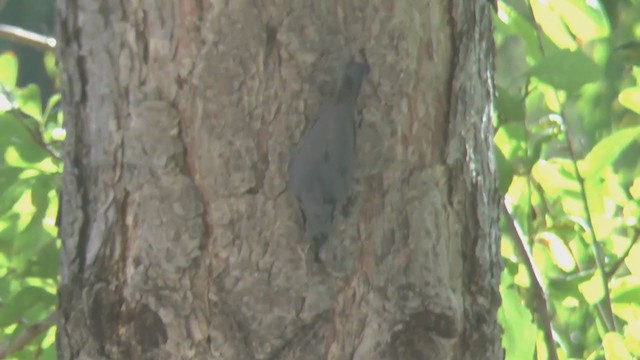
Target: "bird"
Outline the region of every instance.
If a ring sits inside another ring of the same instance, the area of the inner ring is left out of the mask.
[[[311,247],[316,260],[319,260],[320,248],[328,239],[332,226],[335,207],[348,193],[355,165],[355,152],[356,122],[355,116],[357,99],[365,76],[371,71],[369,65],[351,60],[346,66],[339,86],[335,94],[323,102],[314,121],[301,138],[292,157],[288,171],[288,183],[301,211],[304,227],[304,234],[311,242]]]

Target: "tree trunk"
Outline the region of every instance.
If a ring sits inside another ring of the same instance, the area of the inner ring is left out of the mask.
[[[496,184],[492,150],[493,45],[489,2],[477,1],[256,1],[58,1],[60,59],[63,67],[64,109],[67,132],[61,233],[63,238],[58,344],[60,358],[171,359],[494,359],[501,357],[500,332],[496,319],[500,267]],[[320,264],[310,259],[296,202],[286,188],[287,166],[304,127],[314,119],[321,101],[335,91],[342,69],[351,56],[365,57],[371,67],[358,102],[357,161],[351,194],[336,212],[332,235],[321,251]]]

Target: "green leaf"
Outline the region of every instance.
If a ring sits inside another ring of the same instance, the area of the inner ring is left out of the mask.
[[[31,200],[33,205],[40,211],[45,212],[49,204],[49,199],[48,194],[53,189],[51,176],[43,175],[36,177],[31,190]]]
[[[603,282],[601,276],[599,272],[595,272],[593,276],[588,280],[581,283],[578,287],[580,292],[588,303],[592,305],[599,302],[604,296]]]
[[[611,165],[628,145],[635,141],[640,140],[640,126],[619,130],[597,143],[583,160],[578,163],[581,175],[585,179],[599,176],[605,168]]]
[[[559,12],[554,7],[555,2],[543,1],[534,1],[529,2],[532,13],[536,20],[538,26],[551,41],[560,48],[573,48],[576,46],[576,42],[573,36],[569,32]]]
[[[563,21],[567,24],[571,31],[578,39],[582,43],[601,38],[609,35],[609,26],[607,17],[603,10],[599,5],[599,2],[589,2],[582,0],[554,0],[552,3],[554,8],[562,17]]]
[[[611,294],[612,300],[617,303],[630,303],[637,304],[640,299],[640,278],[633,276],[628,276],[623,278],[619,278],[615,285],[611,290]],[[637,319],[640,320],[640,317]]]
[[[604,184],[604,182],[598,179],[588,179],[584,182],[587,201],[591,217],[590,216],[591,223],[597,239],[606,239],[616,227],[614,219],[616,207],[612,206],[605,206],[611,203],[611,199]]]
[[[589,58],[584,53],[576,51],[561,50],[548,55],[537,63],[529,70],[529,74],[550,85],[558,89],[565,90],[572,93],[580,89],[583,85],[598,80],[601,74],[601,69]]]
[[[5,51],[0,57],[0,84],[6,87],[11,88],[15,87],[17,81],[18,73],[18,60],[15,54],[11,51]]]
[[[0,165],[0,189],[7,189],[13,184],[17,182],[20,176],[24,170],[23,168],[14,167],[7,165]],[[0,194],[1,198],[4,194]]]
[[[506,89],[499,87],[498,88],[495,105],[498,112],[499,119],[503,122],[517,122],[521,123],[525,117],[525,104],[523,100],[510,94]]]
[[[35,258],[29,260],[26,265],[24,272],[20,275],[27,277],[34,277],[50,279],[58,279],[59,275],[59,255],[60,251],[56,245],[55,240],[51,239],[48,243],[39,249]]]
[[[37,307],[40,308],[48,308],[55,304],[56,296],[39,287],[29,286],[20,290],[16,295],[9,299],[0,310],[0,326],[5,327],[17,323],[21,320],[25,313]]]
[[[56,360],[58,359],[57,354],[57,350],[55,344],[53,344],[44,348],[43,352],[39,358],[39,360]]]
[[[557,159],[543,160],[538,161],[532,168],[532,176],[542,187],[547,196],[566,196],[568,192],[577,193],[580,191],[580,187],[573,174],[570,174],[567,168],[572,167],[571,162],[565,159],[555,158]]]
[[[0,214],[0,266],[7,267],[9,262],[13,260],[12,252],[14,239],[19,230],[19,226],[20,214],[16,212],[12,211],[11,212]]]
[[[506,351],[506,359],[532,359],[535,348],[536,332],[536,327],[532,320],[531,313],[523,303],[511,276],[508,272],[503,272],[501,284],[501,289],[502,303],[498,313],[498,319],[504,331],[502,339],[502,343]]]
[[[29,131],[25,128],[26,124],[21,124],[19,119],[12,114],[8,113],[0,114],[0,148],[5,154],[5,160],[9,163],[15,165],[26,165],[23,161],[27,163],[37,163],[50,156],[40,144],[36,143]],[[7,148],[12,148],[19,154],[19,161],[12,161],[11,157],[7,155]],[[36,126],[36,122],[31,126]]]
[[[28,135],[24,129],[15,117],[15,116],[9,113],[0,113],[0,148],[5,149],[8,145],[12,145],[16,142],[20,142],[28,140]]]
[[[53,94],[49,99],[43,116],[46,123],[51,123],[57,126],[57,114],[60,107],[61,94]]]
[[[562,239],[555,233],[547,231],[540,233],[536,236],[536,241],[542,241],[546,243],[548,247],[554,262],[560,269],[566,272],[570,272],[574,270],[576,266],[575,262],[568,247],[567,247]]]
[[[629,269],[632,274],[640,278],[640,243],[635,243],[630,250],[628,255],[625,259],[625,263]]]
[[[501,194],[506,194],[512,182],[514,175],[514,170],[512,164],[506,158],[500,149],[496,146],[494,146],[494,153],[497,165],[498,175],[498,179],[499,189]]]
[[[16,268],[21,268],[25,267],[29,260],[37,253],[39,249],[52,239],[52,236],[46,231],[42,225],[44,211],[39,210],[32,214],[31,219],[23,231],[17,234],[14,244],[14,254],[16,254],[13,261]]]
[[[626,347],[633,355],[637,357],[640,356],[640,322],[634,321],[635,322],[630,322],[625,326],[624,331],[624,339]]]
[[[528,14],[524,16],[522,15],[507,3],[501,2],[499,7],[498,16],[499,21],[495,22],[497,35],[506,35],[515,34],[523,41],[526,47],[526,55],[531,57],[536,60],[540,58],[541,54],[536,27],[530,22]],[[547,49],[550,44],[547,37],[543,35],[543,43]]]
[[[632,358],[625,346],[624,341],[620,335],[620,334],[613,332],[608,332],[605,336],[603,340],[603,344],[605,356],[606,359],[624,360],[628,359],[631,360]]]
[[[56,63],[56,59],[54,53],[50,51],[48,51],[44,53],[43,61],[45,69],[48,75],[53,79],[54,79],[58,78],[59,74],[59,70]]]
[[[26,114],[39,121],[42,119],[42,107],[40,90],[38,86],[34,84],[29,84],[24,88],[16,91],[16,101],[20,110]]]
[[[640,115],[640,87],[636,86],[636,87],[627,88],[621,91],[618,95],[618,100],[620,104]]]
[[[525,158],[526,152],[526,137],[523,123],[518,123],[515,122],[511,123],[507,123],[499,128],[494,138],[495,145],[498,147],[503,154],[505,158],[513,164],[519,160],[521,161]]]
[[[3,192],[0,196],[0,214],[3,214],[10,210],[20,199],[23,195],[29,189],[31,185],[31,181],[24,179],[16,182],[7,188],[5,188]]]

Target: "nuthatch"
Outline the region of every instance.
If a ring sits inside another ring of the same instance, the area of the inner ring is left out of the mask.
[[[355,120],[356,102],[364,76],[369,72],[369,64],[350,61],[346,66],[338,92],[322,104],[315,122],[309,127],[300,140],[289,167],[289,186],[298,203],[302,214],[306,235],[312,242],[312,248],[317,261],[320,247],[327,239],[331,230],[334,208],[347,194],[353,173],[355,157]]]

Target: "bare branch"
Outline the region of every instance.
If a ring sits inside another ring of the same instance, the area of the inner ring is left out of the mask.
[[[55,38],[46,36],[14,26],[5,24],[0,24],[0,39],[3,39],[23,44],[40,50],[47,51],[53,50],[56,46],[56,42]]]

